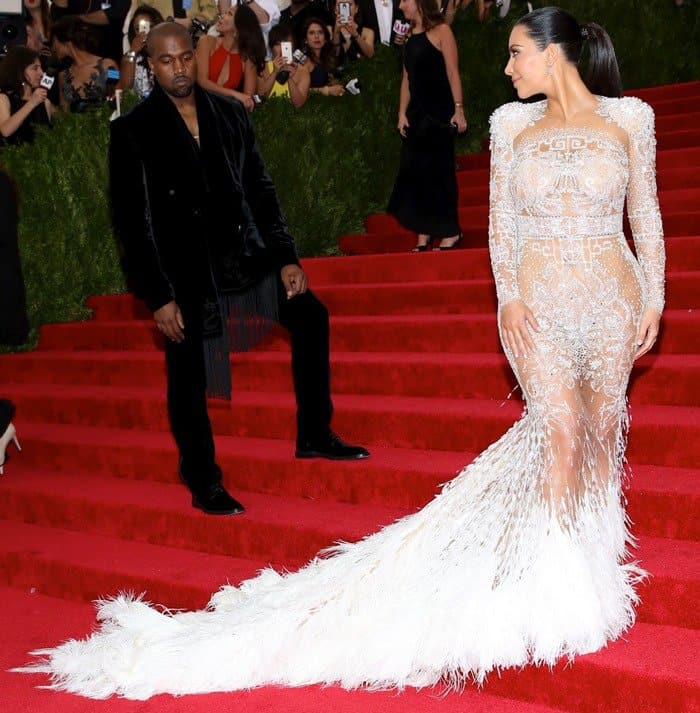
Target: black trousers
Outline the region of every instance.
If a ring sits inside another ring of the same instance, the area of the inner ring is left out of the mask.
[[[206,400],[206,381],[202,340],[197,338],[187,339],[180,343],[167,341],[166,348],[168,410],[172,431],[179,450],[181,461],[181,474],[190,488],[195,493],[221,480],[221,472],[215,461],[215,449]],[[310,290],[287,301],[284,289],[279,289],[279,322],[289,332],[291,338],[292,368],[297,407],[297,432],[299,440],[313,439],[327,433],[332,415],[332,404],[330,394],[329,335],[328,311]]]

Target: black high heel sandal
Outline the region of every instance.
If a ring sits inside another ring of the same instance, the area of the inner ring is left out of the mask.
[[[460,231],[457,238],[454,243],[448,246],[440,246],[437,248],[441,251],[446,251],[454,249],[459,245],[463,238],[463,233]]]
[[[418,244],[412,248],[411,253],[418,253],[425,252],[432,249],[432,242],[433,238],[429,236],[426,244],[422,245]]]

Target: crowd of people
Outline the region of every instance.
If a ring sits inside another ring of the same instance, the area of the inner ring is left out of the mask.
[[[294,0],[282,10],[277,0],[152,0],[148,4],[119,0],[104,3],[69,0],[24,0],[25,44],[9,46],[0,63],[0,145],[32,142],[36,125],[50,125],[55,107],[72,112],[84,112],[112,100],[121,91],[131,90],[142,100],[153,90],[154,80],[147,53],[147,37],[152,28],[168,20],[186,27],[195,39],[198,69],[197,84],[210,91],[238,99],[250,111],[269,98],[286,98],[295,108],[303,105],[311,92],[334,98],[345,94],[354,63],[372,58],[379,43],[401,49],[412,29],[397,0]],[[472,0],[436,0],[436,9],[450,25],[458,8],[472,4]],[[481,4],[475,3],[481,15]]]

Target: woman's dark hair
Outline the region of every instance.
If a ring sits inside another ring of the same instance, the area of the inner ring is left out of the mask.
[[[440,10],[440,5],[434,0],[416,0],[417,8],[422,20],[424,30],[427,31],[437,26],[445,23],[445,19]]]
[[[91,25],[86,23],[75,16],[67,16],[60,19],[54,23],[51,29],[51,40],[56,39],[63,43],[70,42],[75,47],[81,50],[97,55],[99,54],[99,41],[97,36]]]
[[[523,26],[541,51],[550,44],[559,44],[565,59],[578,65],[580,70],[584,56],[584,48],[588,47],[588,61],[585,70],[580,73],[588,89],[594,94],[611,97],[620,97],[622,93],[622,84],[618,65],[612,41],[604,28],[594,22],[582,25],[569,13],[559,7],[547,6],[535,10],[516,22],[516,26]]]
[[[268,35],[268,43],[270,48],[284,41],[291,41],[294,45],[294,35],[290,25],[284,23],[280,23],[271,28]]]
[[[360,31],[365,28],[364,20],[364,16],[362,10],[359,5],[359,0],[355,0],[356,12],[353,19],[357,26]]]
[[[336,58],[330,33],[324,21],[316,17],[312,17],[307,19],[303,26],[303,36],[305,44],[304,52],[313,62],[317,62],[330,72],[336,69]],[[318,25],[322,28],[324,35],[325,43],[320,52],[320,55],[317,60],[306,40],[309,28],[313,25]]]
[[[134,12],[127,33],[129,43],[131,44],[136,36],[137,32],[137,29],[135,25],[135,18],[140,15],[148,16],[151,22],[151,26],[154,27],[159,24],[162,24],[165,20],[160,12],[155,7],[148,5],[139,5]]]
[[[245,5],[238,5],[234,17],[234,23],[238,36],[238,47],[240,54],[254,64],[258,74],[264,69],[266,52],[265,42],[258,18],[252,10]]]
[[[30,49],[25,46],[11,46],[8,50],[6,55],[0,64],[0,91],[8,94],[12,94],[21,98],[23,94],[23,84],[25,80],[25,70],[39,58],[39,54],[35,51]]]
[[[45,31],[50,35],[51,26],[52,22],[50,12],[50,8],[48,0],[41,0],[40,7],[41,20]],[[25,10],[26,23],[28,27],[33,25],[33,19],[26,9]]]

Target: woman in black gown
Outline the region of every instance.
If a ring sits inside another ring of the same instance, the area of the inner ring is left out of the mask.
[[[401,0],[400,8],[412,25],[412,32],[404,47],[404,68],[400,97],[398,127],[403,140],[399,171],[389,203],[388,212],[396,217],[403,227],[418,233],[418,243],[413,251],[424,252],[433,239],[441,239],[439,247],[443,250],[455,247],[461,238],[457,209],[458,190],[455,169],[454,141],[456,133],[466,131],[455,38],[433,0]]]

